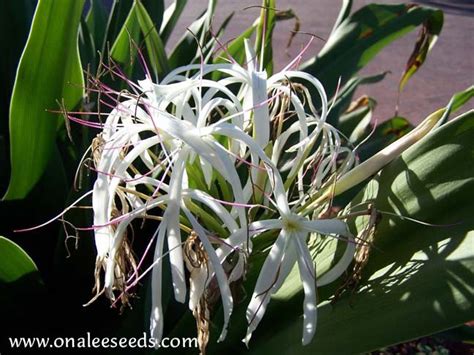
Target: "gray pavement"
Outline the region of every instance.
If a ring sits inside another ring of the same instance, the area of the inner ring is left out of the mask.
[[[424,65],[409,82],[401,96],[399,113],[416,123],[438,108],[446,104],[453,93],[464,89],[474,83],[474,0],[422,0],[417,3],[442,8],[445,12],[444,27],[440,37]],[[360,95],[366,93],[379,101],[373,118],[380,122],[393,116],[397,98],[399,79],[414,45],[418,33],[418,29],[389,45],[363,70],[362,74],[373,74],[389,70],[391,74],[383,82],[361,88],[357,94]],[[282,9],[292,8],[302,21],[300,30],[316,34],[324,38],[328,36],[339,11],[340,0],[277,0],[277,8]],[[233,38],[250,25],[258,15],[259,8],[243,10],[249,6],[262,4],[260,0],[219,0],[214,22],[216,28],[228,14],[235,10],[234,17],[226,32],[224,41]],[[274,57],[277,69],[282,67],[307,43],[308,37],[303,35],[296,36],[291,47],[287,52],[285,47],[294,25],[293,20],[278,23],[274,33]],[[207,5],[207,0],[188,1],[187,8],[180,21],[170,43],[174,43],[190,24]],[[307,57],[314,56],[323,45],[323,41],[315,41],[307,53]],[[354,0],[354,10],[372,2],[370,1]],[[404,2],[389,0],[378,3],[397,3]]]

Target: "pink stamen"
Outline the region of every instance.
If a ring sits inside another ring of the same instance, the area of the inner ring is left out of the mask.
[[[221,43],[218,38],[213,32],[211,28],[209,31],[211,35],[215,40],[218,45],[218,48],[227,54],[229,60],[234,64],[238,64],[236,60],[233,57],[228,50],[226,46]]]
[[[92,194],[93,190],[91,190],[86,193],[79,198],[66,208],[59,214],[51,219],[39,225],[27,228],[14,230],[14,232],[18,233],[22,232],[26,232],[38,229],[43,227],[51,223],[64,216],[65,213],[71,209],[75,207],[76,204],[89,195]]]
[[[81,124],[81,125],[93,128],[102,129],[105,127],[104,124],[81,119],[78,118],[70,115],[68,113],[67,118],[70,120],[77,123]]]
[[[294,59],[281,71],[287,71],[294,67],[296,67],[296,64],[301,60],[303,55],[307,50],[311,44],[314,39],[314,36],[311,36],[311,37],[307,44],[306,45]]]
[[[147,78],[151,80],[151,74],[147,65],[145,59],[141,50],[133,40],[132,43],[135,47],[137,51],[140,61],[142,68],[145,71]]]

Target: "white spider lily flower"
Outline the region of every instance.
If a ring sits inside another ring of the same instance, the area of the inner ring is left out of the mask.
[[[316,329],[317,312],[316,293],[316,287],[325,285],[337,279],[346,270],[353,258],[355,251],[355,244],[352,234],[348,231],[346,223],[337,219],[325,220],[315,220],[311,221],[296,215],[290,215],[274,222],[259,230],[259,233],[271,229],[281,229],[280,233],[272,247],[263,265],[256,283],[247,311],[247,320],[249,324],[246,336],[243,340],[247,346],[253,333],[262,319],[272,295],[278,291],[297,261],[305,295],[304,306],[304,321],[302,342],[304,346],[309,343],[313,337]],[[345,253],[334,267],[317,280],[313,260],[309,251],[306,241],[310,233],[317,233],[325,235],[339,235],[347,238],[347,247]]]
[[[339,220],[310,220],[297,211],[313,190],[317,190],[336,174],[345,173],[354,163],[354,153],[343,146],[337,130],[325,122],[328,109],[326,94],[320,82],[310,75],[287,68],[267,78],[266,72],[260,70],[253,51],[246,42],[247,68],[232,64],[190,65],[175,69],[157,84],[147,78],[134,85],[136,95],[120,93],[121,102],[117,102],[103,125],[103,145],[96,169],[98,173],[93,192],[95,238],[98,253],[97,268],[105,268],[105,294],[114,301],[117,291],[124,293],[137,282],[141,262],[130,271],[123,267],[124,245],[128,228],[135,219],[153,217],[160,220],[152,239],[156,241],[151,275],[152,297],[149,331],[159,344],[163,335],[162,274],[164,256],[169,255],[174,296],[175,300],[182,303],[188,299],[189,308],[195,312],[211,286],[217,284],[223,307],[224,324],[218,341],[224,340],[231,317],[234,303],[229,284],[245,277],[247,259],[252,251],[252,239],[269,230],[280,230],[259,275],[247,312],[248,328],[245,340],[246,344],[261,320],[272,295],[279,289],[294,265],[298,264],[305,294],[303,344],[310,343],[316,328],[316,287],[333,281],[340,276],[352,260],[355,245],[345,223]],[[310,233],[347,237],[347,250],[332,269],[317,279],[314,265],[306,241]],[[201,242],[206,263],[201,266],[191,265],[183,251],[183,240],[191,234]],[[260,220],[249,222],[249,207],[260,207],[272,212]],[[321,113],[312,106],[309,91],[305,85],[312,86],[320,96]],[[208,79],[214,71],[222,74],[222,79],[215,81]],[[307,173],[310,169],[315,175],[307,189]],[[232,253],[239,257],[232,266],[228,259]],[[162,215],[149,215],[158,208],[163,209]],[[295,119],[286,127],[286,120],[294,115]],[[344,165],[338,160],[345,153]],[[217,247],[211,245],[217,240]]]

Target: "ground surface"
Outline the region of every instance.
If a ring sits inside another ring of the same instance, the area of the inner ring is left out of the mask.
[[[401,97],[400,114],[408,118],[413,122],[418,122],[436,109],[446,104],[453,93],[464,89],[474,83],[474,0],[423,0],[416,2],[444,9],[445,21],[441,36],[424,65],[408,84]],[[358,94],[368,93],[379,102],[373,118],[379,121],[389,118],[394,114],[397,97],[398,81],[414,45],[419,30],[413,32],[387,47],[364,69],[363,73],[373,74],[389,70],[391,74],[382,83],[362,88]],[[277,0],[277,8],[282,9],[292,8],[301,20],[301,31],[310,32],[327,39],[339,11],[341,1],[335,0]],[[262,4],[260,0],[219,0],[215,21],[216,28],[228,14],[235,10],[235,15],[227,31],[225,39],[231,39],[247,28],[258,15],[259,8],[244,9],[249,6]],[[297,53],[308,40],[307,36],[301,35],[296,37],[287,54],[285,48],[294,24],[293,20],[279,23],[275,31],[274,43],[276,68],[281,68]],[[174,43],[187,27],[207,5],[207,0],[188,1],[187,9],[178,25],[176,32],[170,43]],[[308,53],[311,56],[316,54],[324,43],[315,41]],[[354,0],[354,10],[374,1]],[[379,3],[398,3],[407,1],[379,1]]]

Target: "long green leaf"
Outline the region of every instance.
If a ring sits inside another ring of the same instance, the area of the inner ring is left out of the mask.
[[[474,85],[472,86],[471,86],[465,90],[458,92],[454,94],[446,107],[446,111],[442,119],[441,118],[441,123],[445,123],[448,119],[450,115],[460,109],[460,108],[474,97]]]
[[[77,105],[81,99],[84,85],[78,49],[77,39],[78,27],[84,1],[62,2],[47,0],[40,0],[37,7],[29,37],[19,64],[10,107],[10,130],[11,162],[12,166],[10,184],[4,199],[16,199],[25,197],[42,175],[54,148],[56,132],[59,122],[57,117],[45,110],[58,108],[57,100],[64,99],[66,109],[70,109]]]
[[[330,37],[318,56],[305,63],[301,68],[321,79],[330,97],[334,92],[340,76],[344,84],[358,71],[374,58],[379,51],[390,43],[424,23],[429,27],[441,28],[443,21],[442,11],[431,8],[412,4],[390,5],[371,4],[362,8],[343,21]]]
[[[276,21],[275,9],[276,5],[274,0],[263,0],[259,22],[257,27],[256,42],[255,46],[257,55],[259,55],[259,59],[262,69],[266,70],[269,76],[273,71],[273,61],[272,38],[273,31]]]
[[[192,63],[200,59],[202,54],[205,62],[210,51],[214,48],[215,40],[211,38],[209,32],[210,26],[214,13],[217,2],[217,0],[209,0],[209,1],[206,11],[195,21],[189,26],[189,30],[185,32],[180,40],[176,45],[170,55],[169,60],[170,66],[174,68]],[[219,32],[214,35],[218,36]],[[227,24],[224,22],[223,26]]]
[[[151,66],[157,78],[166,75],[169,71],[169,66],[165,50],[164,45],[153,22],[144,6],[140,1],[136,1],[134,8],[136,5],[136,15],[146,43],[147,51]]]
[[[474,112],[472,111],[443,126],[410,148],[398,159],[384,169],[377,180],[373,180],[353,202],[354,206],[371,195],[374,207],[384,214],[376,231],[373,247],[363,274],[361,288],[355,293],[351,292],[333,305],[325,300],[336,290],[337,284],[323,288],[320,294],[318,329],[312,343],[306,347],[301,347],[301,302],[300,293],[287,293],[291,298],[280,298],[284,303],[277,303],[272,309],[274,317],[261,325],[261,332],[257,330],[255,343],[251,345],[251,353],[303,354],[360,353],[434,333],[456,326],[474,318],[474,222],[472,218],[474,211]],[[430,227],[405,218],[411,218],[438,225]],[[356,229],[362,228],[361,223],[356,223]],[[278,324],[277,328],[271,327],[269,323]]]
[[[443,26],[443,14],[432,17],[430,20],[423,23],[413,51],[407,63],[406,68],[401,78],[399,85],[399,91],[401,92],[410,78],[423,64],[429,52],[435,44]]]
[[[335,126],[337,126],[338,119],[349,106],[357,89],[360,85],[377,83],[384,79],[388,72],[384,72],[376,75],[371,76],[359,77],[354,77],[347,82],[338,92],[334,102],[335,103],[331,105],[331,109],[326,120]]]
[[[333,33],[340,25],[350,14],[352,7],[353,0],[342,0],[342,3],[340,11],[332,29],[331,33]]]
[[[109,16],[105,3],[101,0],[91,0],[91,7],[87,15],[86,19],[86,23],[89,31],[93,39],[96,50],[103,53],[105,48],[105,43],[107,27],[108,20]]]
[[[137,49],[133,43],[138,44],[140,40],[140,28],[136,14],[136,8],[134,4],[131,9],[123,24],[123,25],[114,42],[111,49],[110,54],[113,59],[120,64],[127,75],[130,76],[133,69],[133,63],[136,57]]]
[[[180,16],[188,0],[175,0],[165,11],[163,17],[162,24],[159,32],[163,42],[166,44]]]
[[[127,17],[129,16],[130,10],[133,5],[133,0],[114,0],[109,16],[108,22],[107,24],[105,37],[107,42],[111,44],[114,43],[122,30]]]
[[[26,252],[22,248],[12,241],[0,235],[0,285],[2,285],[14,282],[29,274],[39,272],[34,262]]]

